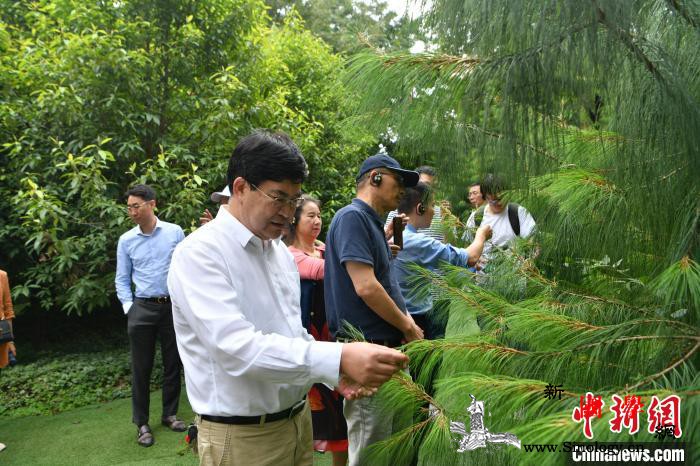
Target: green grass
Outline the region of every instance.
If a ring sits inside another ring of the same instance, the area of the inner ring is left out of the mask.
[[[136,428],[131,422],[131,399],[122,399],[107,403],[80,408],[51,416],[33,416],[1,420],[0,441],[8,446],[0,454],[0,464],[5,465],[148,465],[198,465],[198,458],[190,452],[181,457],[178,452],[184,445],[184,433],[173,432],[160,425],[161,391],[151,393],[151,425],[156,441],[152,447],[144,448],[136,444]],[[192,420],[194,415],[190,407],[183,386],[179,417],[188,422]],[[331,464],[331,455],[316,454],[314,460],[315,465],[323,466]]]

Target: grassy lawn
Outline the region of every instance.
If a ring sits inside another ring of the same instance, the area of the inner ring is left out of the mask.
[[[140,447],[136,442],[136,428],[131,423],[131,399],[123,399],[112,402],[77,409],[51,416],[33,416],[3,420],[0,429],[0,442],[8,446],[0,454],[0,464],[5,465],[141,465],[198,465],[197,457],[190,453],[181,456],[177,453],[184,445],[184,433],[175,433],[160,425],[161,392],[151,393],[151,424],[156,442],[151,448]],[[188,423],[194,418],[183,387],[179,416]],[[331,465],[331,455],[316,454],[314,465]]]

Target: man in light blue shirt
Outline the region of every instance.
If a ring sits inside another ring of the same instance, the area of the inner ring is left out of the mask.
[[[433,206],[433,217],[427,227],[418,229],[418,232],[422,233],[441,242],[445,242],[445,236],[442,230],[442,212],[440,206]],[[433,190],[436,182],[436,172],[434,168],[430,166],[424,165],[414,169],[419,175],[419,182],[429,185]],[[387,216],[385,223],[385,229],[386,231],[399,211],[396,210],[392,210]]]
[[[183,231],[178,225],[161,221],[154,215],[156,191],[146,185],[136,185],[127,191],[127,210],[130,217],[137,225],[120,237],[117,249],[117,270],[115,280],[117,295],[127,316],[132,370],[132,402],[133,422],[138,426],[137,439],[138,444],[147,447],[155,442],[149,425],[150,381],[155,353],[156,337],[160,338],[163,366],[163,399],[162,424],[175,431],[185,431],[186,425],[176,417],[181,389],[181,363],[177,348],[167,281],[171,258],[176,245],[185,238]]]
[[[482,252],[484,243],[491,233],[491,228],[486,225],[480,227],[472,244],[464,249],[445,244],[418,231],[420,229],[429,226],[433,218],[434,202],[430,186],[424,183],[418,183],[415,187],[406,189],[398,207],[398,213],[407,215],[409,220],[403,235],[403,248],[392,263],[393,272],[398,282],[408,310],[416,322],[424,331],[426,339],[442,338],[445,328],[430,320],[430,315],[433,305],[432,295],[418,297],[411,292],[410,279],[412,274],[408,267],[410,263],[414,263],[432,271],[436,270],[444,262],[457,266],[468,267],[476,263]]]

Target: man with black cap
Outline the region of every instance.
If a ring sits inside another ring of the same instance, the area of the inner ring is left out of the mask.
[[[329,329],[339,341],[349,337],[343,330],[344,321],[360,330],[367,341],[394,348],[405,342],[423,338],[423,333],[408,313],[397,282],[391,271],[392,254],[386,239],[394,235],[391,227],[385,232],[382,217],[397,207],[406,187],[417,185],[419,176],[415,171],[403,170],[396,160],[385,154],[377,154],[366,159],[361,166],[357,179],[357,196],[351,204],[337,211],[327,234],[324,289]],[[372,443],[388,438],[392,433],[392,416],[380,415],[376,402],[371,396],[362,400],[345,400],[344,413],[348,424],[349,466],[361,464],[360,451]]]

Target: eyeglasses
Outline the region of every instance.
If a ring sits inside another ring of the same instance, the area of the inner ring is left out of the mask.
[[[404,178],[399,175],[393,172],[378,172],[384,175],[388,175],[392,177],[397,183],[400,187],[404,187]]]
[[[148,203],[149,202],[144,202],[140,204],[133,204],[129,205],[129,204],[126,205],[126,209],[127,211],[136,210],[140,209],[140,208]]]
[[[278,208],[291,207],[295,209],[299,207],[303,203],[303,199],[301,196],[293,198],[291,198],[284,196],[277,196],[266,193],[253,183],[249,183],[253,188],[274,202]]]

